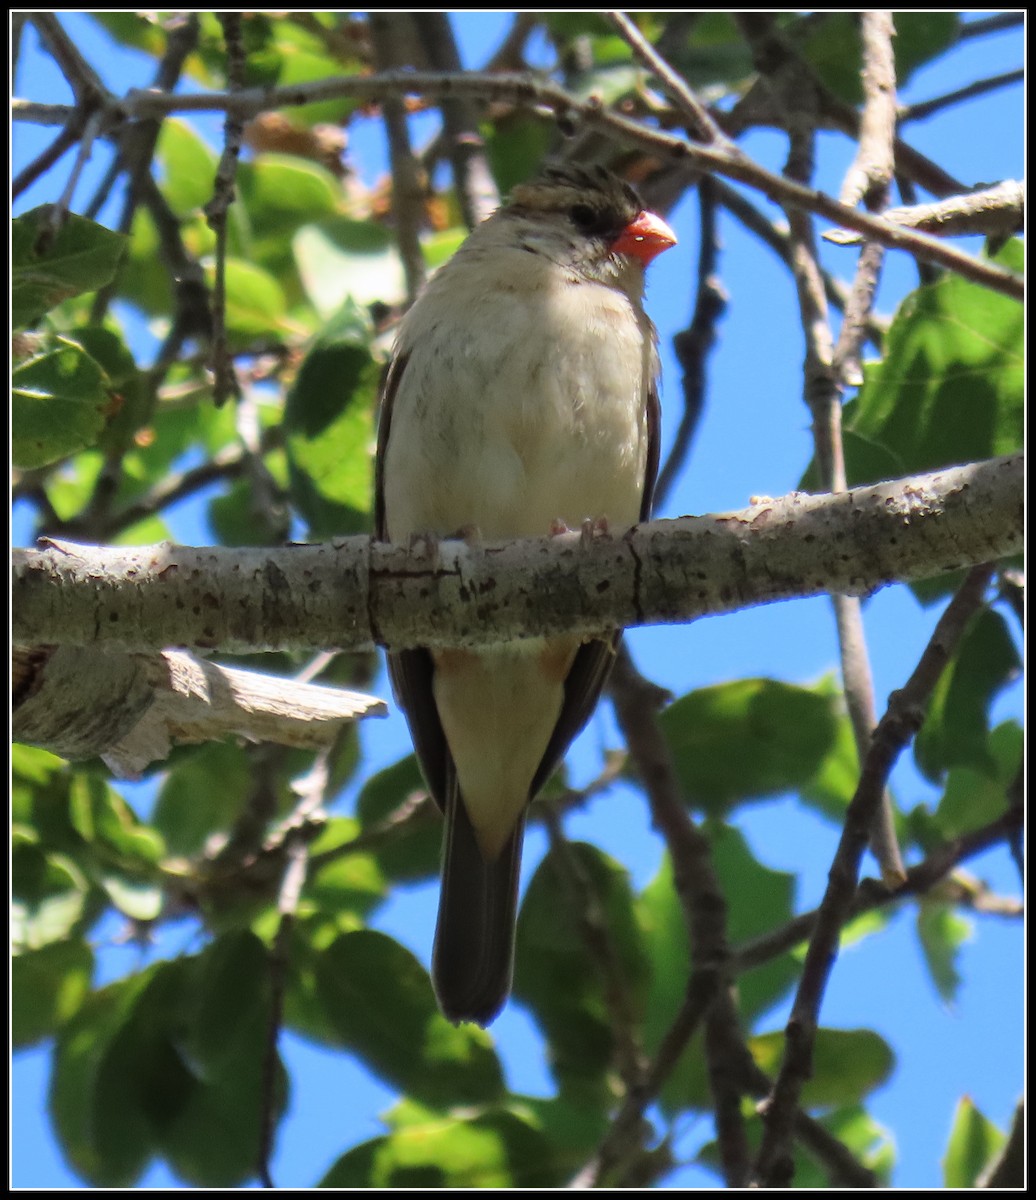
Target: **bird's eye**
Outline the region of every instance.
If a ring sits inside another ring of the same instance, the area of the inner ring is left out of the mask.
[[[597,222],[597,215],[592,207],[586,204],[579,203],[572,206],[569,210],[569,217],[578,228],[586,232],[590,232]]]

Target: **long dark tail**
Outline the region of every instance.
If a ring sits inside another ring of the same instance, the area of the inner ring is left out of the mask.
[[[492,863],[485,862],[455,784],[447,804],[439,911],[432,960],[432,980],[442,1013],[453,1022],[470,1021],[486,1027],[497,1015],[507,999],[511,986],[519,872],[525,823],[524,813],[499,855]]]

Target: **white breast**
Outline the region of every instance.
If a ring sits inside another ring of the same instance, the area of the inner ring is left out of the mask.
[[[385,508],[389,537],[397,541],[420,531],[448,534],[475,524],[486,538],[545,535],[556,518],[575,528],[585,518],[607,517],[614,525],[632,524],[639,518],[647,455],[646,399],[656,363],[650,326],[624,293],[613,287],[577,279],[548,261],[515,250],[512,256],[519,270],[487,272],[477,258],[431,286],[410,312],[400,336],[399,351],[409,355],[393,403],[384,471]]]

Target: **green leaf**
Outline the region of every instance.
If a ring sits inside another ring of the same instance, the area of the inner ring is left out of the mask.
[[[39,846],[25,840],[14,843],[11,855],[11,942],[14,953],[41,948],[47,944],[64,940],[76,929],[85,911],[89,884],[80,867],[66,855],[54,852],[47,853]]]
[[[320,1182],[320,1187],[403,1189],[409,1191],[436,1188],[530,1188],[561,1187],[568,1181],[544,1131],[525,1109],[496,1109],[464,1120],[444,1120],[440,1113],[425,1112],[422,1119],[413,1119],[388,1135],[358,1145],[342,1156]]]
[[[152,819],[153,827],[164,837],[170,853],[187,856],[197,853],[211,833],[228,828],[239,813],[252,782],[243,750],[231,742],[207,744],[180,757],[171,768],[159,793]]]
[[[164,840],[149,826],[141,823],[123,797],[102,778],[97,775],[78,773],[73,776],[70,791],[70,813],[74,826],[86,842],[94,843],[126,865],[135,866],[143,870],[158,863],[165,852]]]
[[[104,427],[112,406],[107,379],[97,362],[78,344],[63,337],[47,338],[42,351],[16,365],[12,372],[12,457],[15,465],[25,468],[44,466],[95,443]]]
[[[365,915],[387,894],[385,880],[375,857],[368,853],[345,853],[313,871],[307,880],[304,894],[316,904],[321,911],[328,914],[344,911]],[[358,822],[349,818],[331,818],[310,849],[310,862],[328,850],[332,850],[355,839],[359,831]]]
[[[954,1001],[962,980],[957,968],[960,948],[973,934],[972,923],[958,914],[954,907],[938,900],[921,897],[917,914],[917,932],[930,977],[942,1000],[949,1005]]]
[[[645,1049],[655,1053],[685,999],[690,969],[685,911],[674,887],[671,862],[667,855],[659,871],[637,901],[637,912],[650,965],[644,1032]],[[754,858],[741,832],[711,820],[707,829],[714,864],[727,905],[727,935],[735,946],[791,918],[794,897],[794,876],[765,867]],[[780,999],[800,972],[799,963],[794,955],[788,952],[738,977],[739,1008],[747,1025]],[[661,1102],[668,1113],[690,1108],[705,1110],[712,1105],[699,1041],[691,1042],[663,1089]]]
[[[228,257],[226,263],[226,319],[228,331],[244,338],[270,335],[279,329],[286,312],[286,304],[283,291],[278,282],[270,273],[250,262]]]
[[[994,820],[1004,812],[1007,804],[1007,789],[1021,767],[1024,748],[1024,732],[1016,722],[1005,722],[992,731],[989,737],[988,748],[995,766],[995,774],[964,767],[951,768],[947,775],[945,788],[933,818],[940,840],[948,840],[976,830]]]
[[[374,854],[385,877],[405,883],[438,875],[443,822],[432,804],[426,808],[427,820],[408,820],[405,827],[376,847]],[[366,779],[357,799],[356,810],[363,833],[368,834],[377,827],[394,820],[412,804],[419,794],[426,794],[427,790],[415,755],[411,754]]]
[[[253,162],[241,164],[237,180],[243,202],[247,205],[253,225],[266,236],[272,233],[294,232],[299,226],[335,214],[339,207],[340,189],[333,175],[323,166],[292,156],[266,152]]]
[[[14,955],[11,966],[11,1020],[12,1042],[15,1049],[28,1047],[56,1034],[58,1030],[72,1015],[89,992],[93,970],[93,953],[85,941],[72,939],[53,942],[38,949]]]
[[[860,773],[859,759],[854,732],[847,714],[842,713],[836,719],[835,735],[831,746],[813,778],[799,790],[802,800],[822,814],[837,821],[841,821],[858,785]]]
[[[324,320],[332,318],[348,299],[359,307],[381,302],[388,305],[400,304],[406,297],[406,282],[401,259],[392,237],[383,227],[372,222],[361,222],[339,216],[325,219],[299,229],[292,242],[299,273],[310,301]]]
[[[551,148],[552,131],[547,123],[521,111],[516,111],[483,126],[487,158],[500,192],[505,195],[516,185],[527,180],[536,174]]]
[[[119,295],[138,307],[147,315],[168,319],[173,305],[172,291],[168,273],[161,259],[159,237],[152,218],[145,208],[139,207],[135,213],[130,232],[129,249],[119,277]]]
[[[439,1106],[490,1101],[502,1095],[502,1073],[488,1034],[470,1025],[452,1026],[438,1011],[428,976],[414,957],[391,938],[371,930],[360,930],[338,936],[319,959],[316,984],[331,1023],[341,1040],[388,1084],[425,1103]]]
[[[49,1098],[51,1117],[63,1150],[74,1170],[98,1187],[131,1186],[144,1168],[154,1150],[150,1126],[129,1079],[117,1077],[118,1058],[113,1052],[139,1000],[158,969],[158,965],[90,994],[58,1035]]]
[[[733,946],[768,932],[790,920],[794,914],[796,879],[794,875],[767,867],[755,858],[742,834],[729,826],[709,821],[707,828],[714,866],[727,902],[727,936]],[[789,952],[738,976],[739,1009],[747,1024],[783,997],[799,974],[799,964]]]
[[[128,11],[90,12],[89,17],[101,26],[111,38],[125,46],[140,50],[157,58],[165,51],[167,40],[166,32],[161,23],[160,14]]]
[[[363,65],[356,56],[331,57],[326,51],[321,40],[292,20],[273,20],[272,34],[281,57],[278,85],[284,87],[338,77],[344,74],[355,74]],[[292,118],[312,125],[322,123],[342,125],[361,102],[351,96],[292,107]]]
[[[812,1062],[812,1076],[803,1089],[802,1106],[807,1109],[852,1105],[882,1084],[891,1073],[895,1059],[892,1051],[884,1039],[871,1030],[842,1030],[822,1028],[817,1031]],[[782,1030],[749,1038],[748,1045],[756,1064],[773,1077],[778,1072],[784,1050],[784,1034]]]
[[[880,364],[867,364],[864,384],[857,399],[845,408],[846,429],[886,447],[900,465],[897,474],[917,473],[1017,451],[1022,446],[1024,385],[1023,310],[1019,303],[953,275],[912,292],[900,306],[885,342],[885,354]],[[1018,243],[1011,243],[996,257],[1000,264],[1020,271],[1023,264]],[[851,486],[873,481],[851,475]]]
[[[822,82],[844,101],[857,106],[863,102],[861,78],[862,47],[859,20],[860,14],[855,12],[831,12],[823,14],[823,20],[803,24],[809,31],[801,46],[803,54],[817,72]],[[898,12],[893,14],[896,35],[893,39],[897,85],[902,87],[914,69],[954,44],[959,34],[959,16],[954,13],[929,12]],[[791,34],[795,36],[796,28],[792,25]]]
[[[974,1188],[983,1170],[1000,1150],[1006,1140],[1006,1135],[987,1119],[968,1096],[964,1096],[958,1103],[954,1116],[949,1140],[943,1160],[944,1186],[948,1188]]]
[[[741,801],[757,800],[804,786],[811,781],[833,744],[838,726],[832,698],[822,692],[767,679],[746,679],[695,691],[675,701],[661,714],[660,723],[673,754],[677,775],[688,802],[712,815],[721,815]]]
[[[227,932],[215,940],[197,957],[190,1000],[191,1060],[202,1079],[212,1081],[239,1067],[242,1060],[260,1043],[268,1022],[270,969],[269,953],[261,941],[249,930]]]
[[[12,325],[16,329],[32,326],[46,313],[65,300],[83,293],[95,291],[111,281],[125,251],[127,238],[85,218],[70,213],[52,242],[41,250],[39,246],[40,233],[46,229],[52,205],[44,205],[14,219],[11,235],[12,273]]]
[[[129,1186],[157,1150],[162,1152],[178,1175],[201,1186],[238,1186],[253,1175],[258,1155],[260,1115],[264,1101],[263,1066],[268,1030],[265,953],[251,935],[241,934],[219,943],[200,957],[162,962],[89,996],[58,1037],[51,1097],[52,1113],[65,1150],[76,1170],[98,1186]],[[275,1116],[283,1109],[285,1090],[283,1072],[279,1067],[273,1084]]]
[[[156,157],[162,169],[162,191],[176,215],[183,218],[193,215],[203,208],[212,198],[218,161],[216,153],[200,135],[195,127],[182,119],[168,117],[163,122],[156,146]]]
[[[284,421],[292,497],[314,538],[356,532],[368,528],[373,494],[373,418],[378,372],[370,350],[371,330],[363,312],[348,302],[324,332],[317,338],[303,362],[286,402]]]
[[[112,329],[96,325],[81,325],[71,329],[68,334],[101,368],[107,379],[109,404],[107,413],[108,419],[99,439],[99,443],[106,453],[121,454],[132,444],[133,436],[149,415],[150,392],[129,349],[119,333]]]
[[[588,946],[582,913],[582,887],[590,889],[598,924],[606,930],[610,953],[634,1013],[642,1008],[646,965],[626,868],[590,845],[572,842],[564,856],[554,849],[546,855],[530,882],[519,915],[516,940],[514,995],[531,1009],[550,1042],[552,1066],[563,1087],[575,1084],[598,1084],[614,1059],[613,1017],[607,1001],[607,985],[599,959]]]
[[[967,767],[995,779],[1000,777],[989,747],[988,715],[991,704],[998,693],[1017,677],[1021,665],[1018,653],[1004,618],[997,612],[985,610],[972,621],[957,647],[953,660],[943,673],[933,693],[924,723],[914,742],[915,761],[924,774],[936,783],[950,767]]]

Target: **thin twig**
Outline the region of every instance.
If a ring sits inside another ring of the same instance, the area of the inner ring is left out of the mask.
[[[594,884],[564,833],[558,812],[553,806],[545,805],[543,813],[554,863],[571,898],[569,909],[575,915],[582,940],[601,978],[610,1031],[614,1040],[619,1074],[628,1092],[636,1090],[642,1082],[647,1065],[638,1033],[634,1003],[628,979],[602,909],[601,901]]]
[[[939,236],[979,234],[989,237],[1004,238],[1021,232],[1024,228],[1025,185],[1022,181],[1006,180],[992,188],[951,197],[929,204],[917,204],[885,210],[882,214],[885,220]],[[825,239],[842,245],[856,244],[865,239],[855,232],[836,230],[825,232]]]
[[[264,1189],[276,1187],[271,1174],[271,1162],[278,1107],[278,1043],[283,1020],[285,994],[287,990],[291,937],[302,889],[306,881],[308,845],[302,837],[288,838],[285,847],[286,861],[277,904],[280,919],[268,959],[269,981],[269,1010],[263,1056],[260,1090],[259,1141],[257,1173]]]
[[[538,23],[538,15],[528,11],[518,11],[503,40],[484,65],[483,71],[513,71],[525,69],[524,49],[527,42]]]
[[[44,150],[14,177],[11,186],[11,199],[16,199],[33,183],[60,160],[69,149],[79,140],[88,118],[83,110],[75,109],[58,135]]]
[[[685,81],[644,37],[630,18],[620,11],[606,11],[605,16],[631,48],[635,57],[660,80],[687,122],[689,132],[697,139],[723,149],[729,154],[741,152],[719,127]]]
[[[79,104],[93,107],[94,103],[109,95],[99,76],[58,21],[55,14],[46,12],[31,13],[31,18],[41,38],[58,65],[72,89]]]
[[[943,614],[912,675],[901,690],[894,693],[874,735],[855,794],[847,811],[843,831],[829,874],[829,881],[806,956],[802,975],[786,1030],[784,1058],[775,1084],[764,1110],[764,1136],[755,1168],[756,1181],[763,1186],[782,1186],[790,1180],[790,1140],[802,1087],[811,1074],[811,1061],[821,1002],[836,957],[840,932],[846,921],[856,891],[858,872],[867,838],[894,763],[923,720],[928,701],[956,645],[981,603],[993,571],[992,564],[973,568]]]
[[[980,96],[1001,88],[1024,82],[1025,74],[1024,68],[1019,68],[974,81],[970,84],[925,101],[899,107],[899,121],[901,125],[906,123],[925,119],[949,106]]]
[[[499,206],[500,197],[486,158],[484,142],[479,127],[478,115],[471,101],[464,98],[443,98],[441,105],[445,138],[453,170],[454,181],[463,219],[469,230],[488,217]],[[438,70],[460,73],[462,65],[447,13],[426,10],[413,13],[413,18],[431,67]]]
[[[245,119],[272,108],[291,107],[354,95],[377,100],[392,96],[452,94],[487,100],[502,100],[604,131],[619,141],[667,158],[683,158],[706,171],[713,171],[759,189],[772,199],[814,212],[840,225],[858,230],[870,239],[948,268],[977,283],[1019,300],[1024,297],[1024,281],[1015,273],[967,255],[926,236],[841,205],[837,200],[774,174],[744,155],[733,156],[714,148],[689,142],[607,109],[594,99],[582,100],[554,84],[523,74],[465,72],[462,76],[421,72],[392,71],[369,76],[339,77],[280,88],[254,88],[233,92],[170,95],[135,89],[117,103],[121,114],[135,117],[165,115],[175,112],[232,111]],[[954,180],[944,193],[966,190]]]
[[[869,10],[860,14],[863,61],[861,73],[864,101],[856,156],[843,181],[840,198],[844,204],[853,205],[862,200],[870,210],[880,211],[887,206],[887,195],[894,169],[894,147],[897,111],[895,65],[892,42],[895,33],[891,13],[886,10]]]
[[[994,33],[1000,32],[1023,25],[1025,20],[1024,11],[1003,13],[961,24],[958,36],[962,40]]]
[[[50,242],[56,237],[66,220],[72,204],[77,183],[86,164],[91,156],[94,142],[97,136],[102,119],[101,112],[94,112],[87,120],[81,136],[78,152],[67,182],[57,202],[49,207],[46,220],[42,225],[37,241],[37,249]]]
[[[216,236],[210,363],[214,378],[214,403],[217,408],[221,407],[228,397],[239,398],[240,387],[229,350],[226,325],[226,301],[227,213],[234,199],[237,168],[244,141],[244,120],[228,108],[224,126],[224,146],[218,166],[211,199],[203,208],[208,222]],[[227,78],[232,92],[243,85],[246,55],[242,39],[242,13],[226,12],[218,14],[223,31],[227,57]]]
[[[720,178],[712,177],[717,199],[737,220],[775,252],[786,265],[791,266],[792,260],[791,238],[785,224],[777,225],[737,190]],[[825,297],[832,307],[844,311],[849,299],[849,289],[841,280],[822,270],[822,275]],[[888,330],[889,321],[872,314],[867,327],[867,335],[871,343],[880,351],[883,340]]]
[[[865,913],[891,905],[911,896],[924,894],[932,889],[960,864],[1011,838],[1022,822],[1021,810],[1009,807],[1004,814],[980,828],[951,840],[932,850],[927,857],[907,870],[905,883],[893,890],[876,880],[866,879],[861,881],[845,914],[845,924]],[[773,960],[807,941],[816,927],[820,909],[815,909],[797,916],[779,928],[744,942],[732,950],[731,973],[738,975]],[[966,896],[960,896],[958,903],[968,903]]]
[[[892,43],[894,32],[891,13],[883,10],[861,13],[864,103],[857,154],[844,179],[840,197],[848,204],[861,199],[870,210],[880,211],[887,207],[893,175],[896,120],[896,77]],[[859,598],[833,594],[844,692],[860,761],[864,760],[877,719],[873,680]],[[832,360],[833,377],[840,387],[858,386],[864,382],[860,358],[865,332],[873,307],[885,251],[875,243],[866,243],[861,253]],[[887,884],[897,886],[906,876],[895,832],[894,805],[887,788],[871,834],[871,846]],[[831,409],[831,424],[841,438],[841,399],[836,387],[827,399]],[[838,460],[841,468],[826,484],[832,492],[846,489],[843,454]]]
[[[684,1004],[663,1041],[641,1088],[629,1093],[593,1160],[579,1178],[596,1185],[611,1177],[638,1142],[645,1110],[676,1066],[695,1028],[727,986],[726,902],[713,867],[708,841],[697,828],[681,799],[671,757],[656,720],[659,690],[637,673],[625,649],[621,649],[610,688],[620,726],[647,793],[654,823],[662,833],[670,853],[676,894],[684,911],[694,968],[688,983]],[[709,1043],[710,1075],[723,1092],[716,1098],[726,1124],[730,1114],[732,1076],[723,1070],[717,1054],[727,1054],[729,1045],[743,1046],[733,1006],[724,1003],[716,1012]],[[736,1171],[733,1154],[727,1166]]]
[[[396,238],[405,273],[408,300],[412,303],[423,286],[426,274],[424,258],[420,242],[420,233],[424,220],[424,207],[426,180],[412,149],[405,105],[400,96],[386,96],[381,103],[390,159]],[[404,34],[404,25],[413,22],[415,14],[371,11],[367,20],[376,65],[383,70],[403,65],[399,61],[405,52],[400,46],[409,40]]]
[[[706,361],[716,338],[716,327],[726,310],[727,295],[716,273],[720,247],[716,221],[716,181],[706,176],[699,182],[700,229],[696,295],[694,312],[689,326],[674,336],[673,346],[682,370],[683,409],[674,439],[666,461],[659,473],[655,490],[654,505],[656,511],[663,506],[674,479],[685,464],[701,415],[706,392]]]

